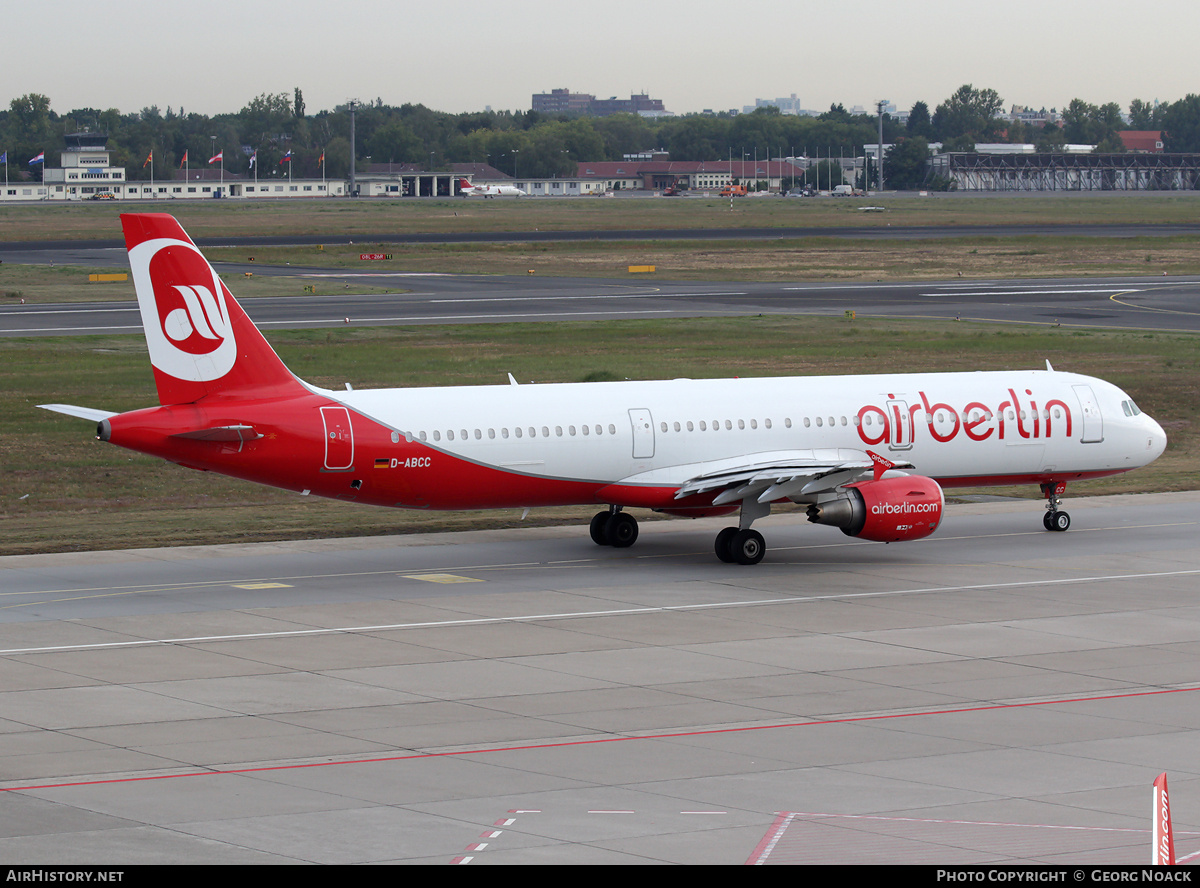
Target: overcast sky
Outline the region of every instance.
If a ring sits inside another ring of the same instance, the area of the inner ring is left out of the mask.
[[[14,3],[6,11],[0,74],[4,103],[29,91],[46,94],[59,114],[82,106],[133,112],[150,105],[209,114],[237,111],[258,93],[302,91],[310,114],[352,99],[419,104],[447,112],[529,109],[531,94],[563,87],[605,98],[645,91],[675,113],[739,109],[755,100],[797,94],[805,108],[826,109],[832,102],[869,107],[882,97],[905,109],[923,99],[932,109],[963,83],[994,89],[1010,105],[1063,108],[1073,97],[1097,104],[1116,100],[1126,111],[1132,99],[1172,101],[1200,90],[1195,44],[1200,33],[1200,4],[1194,0],[1089,0],[1011,0],[983,3],[960,0],[825,2],[750,0],[746,2],[623,0],[584,5],[536,0],[485,3],[460,0],[395,5],[357,0],[263,4],[214,0],[186,5],[142,0],[64,1],[53,3]]]

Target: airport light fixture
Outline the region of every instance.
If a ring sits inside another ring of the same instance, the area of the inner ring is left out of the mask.
[[[883,192],[883,123],[882,118],[886,102],[884,99],[877,102],[878,128],[878,154],[877,158],[879,191]],[[864,175],[864,184],[866,184],[866,179]]]

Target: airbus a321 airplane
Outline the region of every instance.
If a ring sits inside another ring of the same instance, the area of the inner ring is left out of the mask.
[[[681,516],[741,515],[715,538],[720,560],[753,565],[767,548],[752,523],[786,501],[807,505],[809,521],[839,528],[848,535],[883,542],[919,539],[935,531],[943,517],[943,487],[1028,483],[1039,485],[1047,499],[1046,530],[1065,531],[1071,523],[1059,500],[1068,482],[1117,474],[1152,462],[1165,449],[1165,432],[1120,389],[1099,379],[1051,370],[1022,371],[517,385],[425,388],[329,391],[304,383],[287,369],[174,218],[160,213],[121,216],[160,405],[122,414],[68,405],[41,405],[50,410],[98,422],[99,439],[180,464],[309,494],[386,506],[416,509],[468,509],[593,504],[604,506],[591,521],[591,538],[600,545],[630,547],[638,536],[637,520],[624,509],[638,507]]]
[[[460,195],[469,196],[494,197],[505,196],[526,196],[526,192],[512,185],[473,185],[465,179],[460,178],[458,186]]]

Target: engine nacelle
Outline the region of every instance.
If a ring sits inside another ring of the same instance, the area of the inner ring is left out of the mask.
[[[857,482],[845,486],[845,494],[833,500],[809,506],[807,514],[810,522],[839,527],[848,535],[881,542],[905,541],[925,538],[939,526],[944,505],[943,492],[935,480],[921,476],[905,476],[894,478]]]

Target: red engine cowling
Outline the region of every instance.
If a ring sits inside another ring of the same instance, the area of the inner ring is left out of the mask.
[[[927,537],[939,526],[945,499],[940,486],[931,478],[920,476],[905,476],[896,478],[864,481],[846,485],[845,494],[825,503],[810,505],[807,513],[809,522],[839,527],[848,535],[881,542],[907,541]]]

